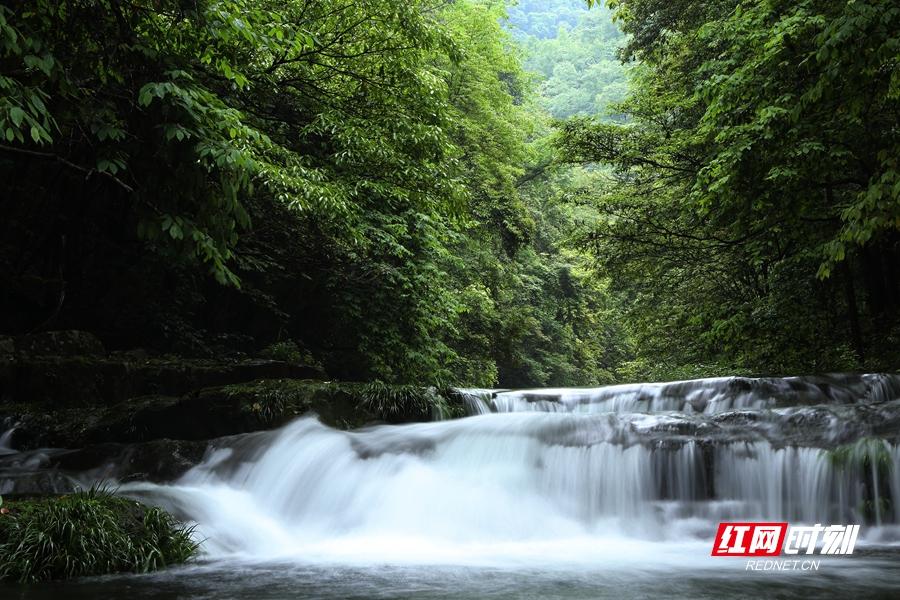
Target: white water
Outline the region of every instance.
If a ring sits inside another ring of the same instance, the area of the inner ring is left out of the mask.
[[[482,404],[478,412],[519,412],[523,411],[599,413],[606,412],[678,412],[713,414],[739,409],[760,409],[801,404],[830,403],[840,404],[882,401],[900,396],[900,377],[892,375],[867,374],[859,376],[840,376],[769,378],[756,379],[752,378],[728,377],[658,383],[623,384],[596,388],[571,388],[520,390],[511,391],[467,390],[468,402]]]
[[[15,426],[10,429],[0,434],[0,455],[13,453],[14,451],[11,447],[12,436],[16,428]]]
[[[206,552],[213,557],[238,555],[255,559],[297,557],[305,561],[420,564],[610,564],[651,558],[656,567],[708,562],[709,544],[720,520],[781,519],[797,522],[861,523],[867,478],[858,459],[840,464],[826,451],[814,448],[774,447],[764,440],[706,445],[687,437],[668,442],[630,443],[610,423],[609,415],[525,413],[479,415],[460,420],[400,426],[381,426],[350,433],[329,429],[312,418],[303,418],[278,431],[250,436],[233,449],[219,450],[173,485],[130,484],[122,490],[158,502],[195,521]],[[891,463],[889,494],[900,498],[900,448],[879,441],[883,446],[855,449],[855,458],[883,451]],[[628,415],[626,422],[646,426],[668,419],[664,416]]]

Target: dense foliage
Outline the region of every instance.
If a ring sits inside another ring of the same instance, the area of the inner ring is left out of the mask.
[[[195,554],[197,548],[188,531],[161,509],[146,507],[134,501],[112,495],[102,490],[93,489],[63,497],[7,502],[8,511],[0,516],[0,579],[23,583],[122,572],[144,573],[184,562]]]
[[[579,253],[568,249],[575,212],[560,202],[561,190],[545,182],[553,159],[545,139],[550,129],[514,40],[503,28],[505,5],[487,0],[393,2],[216,0],[182,1],[41,0],[0,7],[0,130],[0,168],[6,187],[0,267],[3,328],[14,331],[70,327],[96,330],[110,347],[143,346],[188,354],[255,352],[272,345],[322,363],[331,375],[346,378],[487,385],[589,384],[608,380],[622,345],[604,287]]]
[[[601,6],[579,0],[461,1],[236,0],[40,0],[0,5],[0,173],[4,180],[0,245],[0,328],[11,333],[68,327],[96,331],[111,349],[144,346],[152,351],[199,355],[251,353],[322,365],[331,377],[409,384],[504,386],[577,385],[727,372],[805,371],[895,367],[900,291],[898,275],[898,8],[885,1],[613,0]]]
[[[876,0],[826,0],[743,2],[732,0],[618,0],[610,3],[629,38],[623,57],[638,61],[629,97],[621,108],[631,118],[621,126],[589,119],[570,120],[562,128],[560,143],[569,160],[612,163],[617,178],[596,194],[596,204],[605,216],[585,241],[626,300],[628,319],[645,364],[711,365],[710,369],[789,372],[865,368],[897,368],[900,201],[900,128],[900,9],[895,2]]]
[[[509,21],[513,34],[521,43],[525,52],[524,68],[540,76],[540,102],[554,117],[564,118],[576,115],[607,116],[627,94],[626,66],[619,60],[618,53],[625,40],[624,35],[614,23],[608,10],[602,7],[591,10],[580,0],[521,0],[510,8]]]

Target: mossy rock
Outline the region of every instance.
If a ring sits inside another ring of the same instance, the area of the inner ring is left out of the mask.
[[[248,383],[209,387],[177,397],[157,395],[141,396],[110,406],[99,404],[76,407],[60,407],[38,402],[0,405],[0,419],[19,424],[13,436],[13,447],[22,450],[44,447],[79,448],[94,444],[131,444],[163,439],[197,441],[276,428],[301,415],[313,412],[327,425],[341,429],[352,429],[378,422],[398,423],[428,421],[439,414],[444,418],[463,416],[465,412],[461,398],[430,388],[292,379],[265,379]]]
[[[76,410],[56,410],[49,414],[41,410],[41,405],[21,405],[18,409],[20,424],[15,436],[15,446],[21,448],[34,448],[42,446],[79,447],[89,444],[120,443],[136,443],[162,439],[183,440],[202,440],[275,428],[302,414],[315,411],[326,424],[346,429],[358,427],[377,420],[377,416],[359,407],[364,384],[326,383],[311,380],[271,379],[247,383],[204,388],[177,398],[168,396],[142,396],[108,407],[92,407]]]
[[[59,407],[79,407],[106,403],[126,398],[133,393],[134,382],[127,364],[100,357],[84,356],[63,357],[51,356],[18,357],[13,370],[4,380],[10,379],[4,387],[12,392],[8,395],[15,401],[41,402]]]
[[[150,395],[178,396],[203,388],[234,384],[263,379],[293,378],[300,379],[322,376],[321,370],[314,367],[273,360],[254,359],[228,360],[165,358],[142,359],[135,355],[119,354],[110,357],[89,355],[67,356],[24,355],[19,353],[14,359],[0,359],[0,399],[9,402],[40,402],[56,407],[81,407],[95,405],[113,405],[135,397]]]
[[[0,422],[4,422],[9,426],[15,426],[10,445],[17,450],[32,450],[40,448],[77,448],[89,443],[89,432],[100,423],[109,410],[105,406],[88,406],[76,408],[61,408],[38,402],[27,403],[11,402],[0,404]]]
[[[162,482],[175,480],[202,461],[208,446],[207,441],[195,441],[160,439],[133,444],[108,443],[92,445],[80,449],[64,451],[48,456],[47,465],[53,471],[75,474],[90,472],[93,479],[122,481],[145,480]]]
[[[122,572],[145,573],[185,562],[195,555],[198,545],[191,539],[191,531],[160,508],[149,507],[132,500],[116,496],[106,491],[91,490],[64,496],[30,500],[8,501],[3,507],[9,511],[0,516],[0,580],[14,581],[23,583]]]

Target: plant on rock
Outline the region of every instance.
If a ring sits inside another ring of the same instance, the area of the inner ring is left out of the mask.
[[[187,561],[196,553],[198,545],[191,538],[192,528],[184,526],[160,508],[144,506],[136,501],[113,495],[109,490],[93,489],[61,497],[9,502],[9,513],[0,516],[0,580],[16,581],[22,583],[119,572],[144,573]]]

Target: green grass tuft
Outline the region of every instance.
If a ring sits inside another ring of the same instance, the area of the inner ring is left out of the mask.
[[[379,418],[392,423],[416,420],[445,419],[463,416],[461,409],[450,404],[447,399],[434,388],[408,385],[395,385],[373,382],[363,387],[361,406]]]
[[[93,489],[65,496],[33,500],[7,501],[8,514],[0,515],[0,580],[28,582],[121,572],[143,573],[185,562],[197,552],[197,545],[191,538],[192,529],[185,527],[162,509],[144,506],[136,501],[113,495],[109,490]]]

